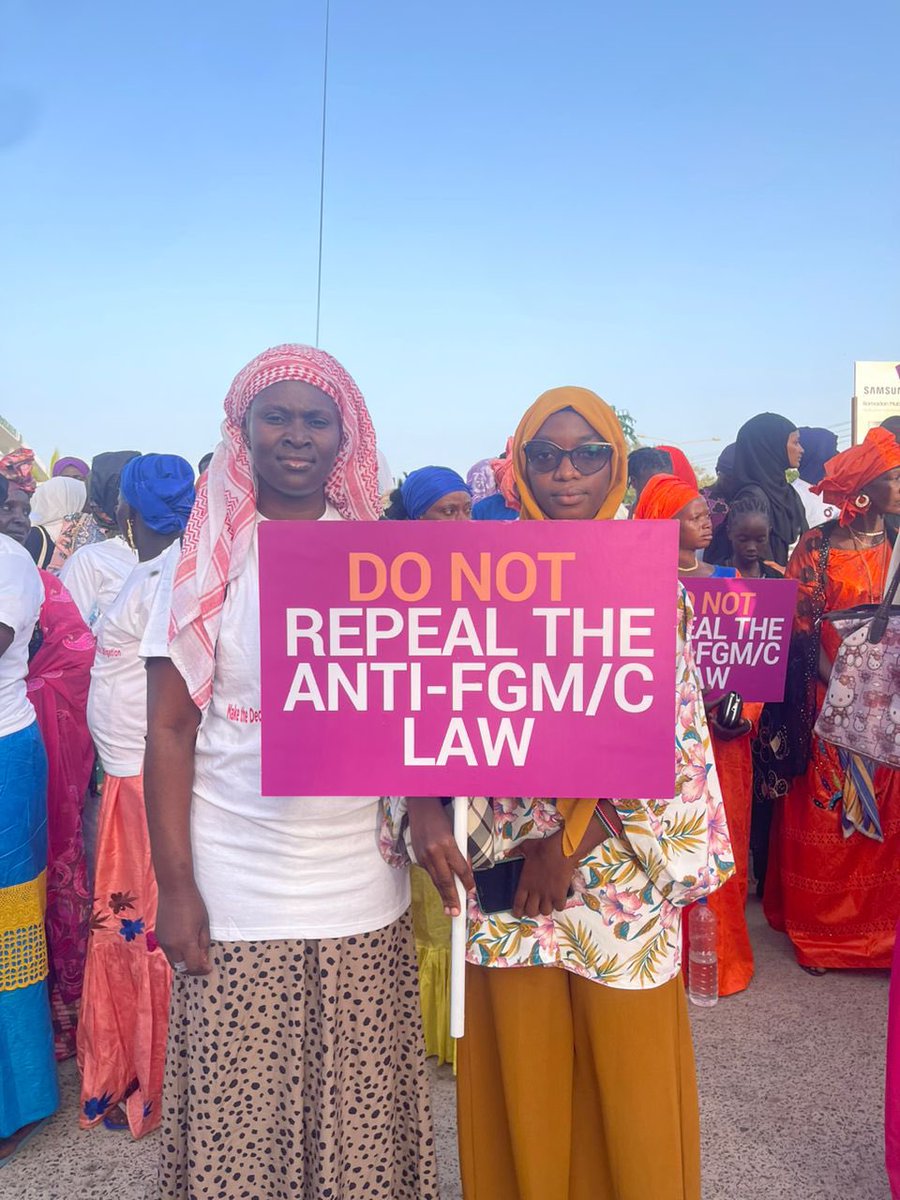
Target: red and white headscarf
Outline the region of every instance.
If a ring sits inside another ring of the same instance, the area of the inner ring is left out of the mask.
[[[329,353],[303,345],[285,344],[266,350],[237,373],[225,401],[226,418],[222,426],[223,439],[215,451],[206,476],[198,484],[195,505],[184,536],[181,558],[175,575],[169,633],[170,652],[197,706],[205,710],[212,694],[215,655],[227,585],[244,571],[257,519],[256,484],[245,435],[245,419],[254,398],[266,388],[285,379],[309,383],[334,400],[342,421],[342,437],[334,466],[325,486],[326,499],[345,519],[374,520],[380,514],[377,449],[374,429],[360,390],[345,369]]]

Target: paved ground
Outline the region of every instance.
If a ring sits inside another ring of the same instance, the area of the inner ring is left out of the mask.
[[[887,989],[887,973],[838,973],[815,979],[798,970],[784,940],[767,928],[754,901],[749,915],[758,957],[757,976],[749,991],[710,1010],[693,1010],[703,1115],[704,1200],[890,1200],[882,1163],[883,1066]],[[65,1105],[52,1124],[0,1173],[0,1199],[14,1200],[152,1200],[155,1148],[152,1137],[134,1145],[127,1137],[102,1131],[78,1132],[75,1072],[71,1063],[64,1068]],[[458,1200],[460,1195],[455,1159],[453,1078],[445,1067],[434,1074],[434,1098],[445,1200]]]

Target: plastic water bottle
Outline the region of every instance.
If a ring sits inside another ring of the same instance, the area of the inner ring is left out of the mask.
[[[689,945],[688,992],[691,1002],[699,1006],[710,1007],[717,1004],[718,994],[717,922],[715,913],[710,909],[705,898],[694,905],[689,914]]]

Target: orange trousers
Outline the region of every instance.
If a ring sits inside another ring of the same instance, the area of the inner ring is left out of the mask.
[[[611,988],[553,967],[490,968],[467,966],[466,1035],[458,1044],[458,1131],[464,1200],[700,1200],[700,1136],[695,1066],[685,992],[680,976],[659,988],[637,991]]]

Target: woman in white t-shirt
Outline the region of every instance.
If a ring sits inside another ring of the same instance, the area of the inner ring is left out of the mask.
[[[375,519],[379,511],[378,466],[374,432],[362,396],[345,369],[323,351],[288,344],[264,352],[238,374],[226,399],[223,439],[200,486],[173,586],[169,645],[148,645],[148,741],[144,784],[159,893],[157,936],[175,970],[164,1101],[159,1195],[174,1200],[366,1195],[367,1200],[428,1200],[439,1195],[416,983],[407,873],[388,865],[378,850],[383,818],[379,797],[263,797],[260,782],[260,674],[257,527],[260,520]]]
[[[96,456],[92,464],[89,496],[91,517],[102,533],[100,539],[76,549],[65,561],[60,572],[60,577],[79,609],[85,622],[93,629],[100,616],[109,609],[137,562],[136,553],[121,534],[116,518],[121,474],[128,462],[138,457],[137,451],[106,452]]]
[[[93,910],[78,1035],[78,1059],[82,1077],[80,1122],[83,1129],[102,1123],[109,1129],[129,1129],[136,1139],[159,1126],[171,973],[155,935],[157,894],[145,814],[142,777],[147,725],[146,672],[140,646],[167,556],[176,554],[194,502],[194,472],[184,458],[153,454],[131,460],[122,471],[118,518],[125,541],[136,550],[138,561],[114,602],[96,624],[97,649],[87,708],[88,723],[105,773],[100,809]]]
[[[0,533],[0,828],[3,832],[0,847],[0,1166],[4,1165],[59,1104],[47,983],[48,963],[44,923],[47,853],[47,762],[34,710],[27,696],[26,680],[30,644],[44,596],[39,574],[28,552],[9,536]],[[0,475],[0,505],[5,504],[9,485]]]

